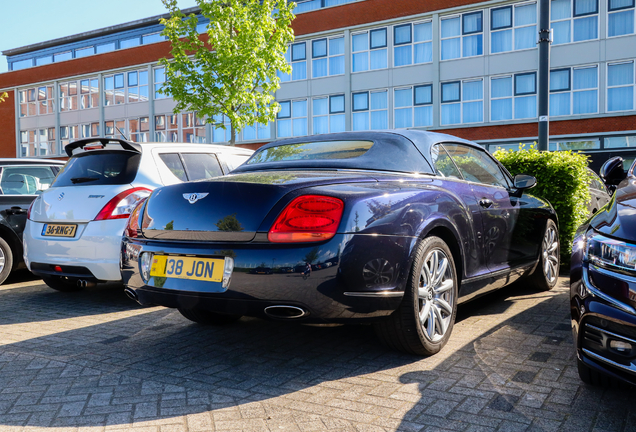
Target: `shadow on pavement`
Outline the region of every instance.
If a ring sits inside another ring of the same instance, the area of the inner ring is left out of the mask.
[[[189,323],[172,309],[137,307],[121,293],[106,289],[70,294],[58,293],[43,287],[26,287],[0,293],[0,328],[15,331],[19,342],[5,343],[11,336],[2,335],[0,350],[0,430],[5,426],[63,427],[128,425],[229,408],[235,408],[266,401],[278,408],[280,395],[298,411],[311,410],[312,405],[292,400],[315,388],[333,388],[332,400],[343,396],[343,380],[386,379],[387,394],[377,396],[389,401],[413,401],[389,430],[449,429],[462,431],[470,426],[505,430],[582,430],[595,427],[618,430],[634,427],[633,393],[588,388],[578,381],[570,338],[566,290],[538,294],[528,287],[516,285],[460,307],[458,324],[445,351],[426,360],[385,350],[376,339],[370,326],[316,327],[246,318],[225,327],[205,327]],[[56,320],[56,331],[42,337],[38,332],[41,321]],[[502,322],[496,320],[501,312],[512,315]],[[528,297],[535,303],[531,308],[522,308]],[[99,314],[113,314],[107,323]],[[329,407],[328,398],[319,403]],[[18,318],[23,314],[36,319]]]

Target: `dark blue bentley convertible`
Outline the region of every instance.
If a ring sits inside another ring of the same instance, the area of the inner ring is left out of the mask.
[[[122,272],[128,295],[142,304],[153,304],[177,308],[186,318],[199,323],[225,323],[246,316],[313,322],[372,322],[380,339],[390,347],[419,355],[435,354],[446,344],[454,324],[457,305],[528,275],[539,289],[551,289],[556,283],[559,264],[559,249],[556,215],[550,204],[523,192],[537,182],[532,176],[518,175],[514,178],[479,145],[452,136],[420,131],[399,131],[342,133],[282,140],[265,145],[229,176],[159,188],[132,213],[122,246]]]

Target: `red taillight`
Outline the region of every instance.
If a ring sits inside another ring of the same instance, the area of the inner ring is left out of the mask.
[[[152,190],[142,187],[137,187],[122,192],[108,202],[94,220],[104,220],[128,218],[137,204],[143,199],[148,197]]]
[[[36,200],[40,198],[39,197],[34,200],[33,200],[28,208],[27,213],[27,219],[31,220],[31,212]]]
[[[337,198],[317,195],[304,195],[296,198],[283,210],[274,223],[268,234],[269,242],[311,242],[327,240],[335,235],[343,213],[344,205],[343,201]]]
[[[139,236],[138,231],[140,227],[139,219],[142,214],[143,205],[147,198],[142,198],[139,202],[134,209],[131,214],[124,232],[124,235],[130,238],[136,238]]]

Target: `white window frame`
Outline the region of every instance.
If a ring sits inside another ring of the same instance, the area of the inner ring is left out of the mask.
[[[613,113],[630,112],[636,110],[636,60],[625,60],[621,61],[608,62],[606,65],[606,89],[605,108],[605,112],[609,113]],[[609,86],[609,67],[612,65],[627,64],[632,63],[632,69],[633,73],[631,86],[633,89],[633,94],[632,109],[623,110],[619,110],[609,111],[609,90],[613,88],[629,87],[631,85],[627,85]]]
[[[534,26],[536,30],[538,23],[538,2],[534,1],[516,4],[512,4],[503,6],[495,7],[489,9],[490,28],[489,35],[490,35],[489,46],[490,54],[492,55],[529,50],[534,49],[538,49],[536,45],[532,47],[517,49],[515,48],[516,34],[516,30]],[[520,26],[515,25],[516,8],[530,5],[532,4],[536,4],[535,17],[535,24],[518,25]],[[505,31],[507,30],[511,30],[511,50],[506,51],[492,52],[492,34]],[[493,22],[492,15],[493,17],[493,11],[509,8],[511,9],[511,26],[503,27],[496,29],[492,29]]]
[[[141,73],[145,73],[148,75],[148,68],[142,68],[140,69],[133,69],[114,72],[103,76],[102,81],[102,86],[101,90],[104,98],[104,106],[115,106],[119,105],[143,103],[149,102],[150,98],[149,94],[150,88],[150,77],[146,76],[146,84],[140,84],[139,75]],[[138,95],[141,94],[140,88],[145,87],[147,93],[146,100],[141,100],[141,98],[136,101],[129,101],[129,88],[138,88]],[[112,78],[113,82],[113,104],[108,104],[107,91],[112,91],[106,88],[106,84],[107,80]],[[129,73],[137,72],[137,85],[129,86]],[[116,76],[122,76],[123,86],[121,87],[116,87]],[[118,95],[123,98],[121,103],[116,103]]]
[[[464,13],[456,14],[440,17],[439,38],[440,36],[440,61],[449,61],[464,58],[472,58],[482,56],[484,55],[484,10],[477,10]],[[474,36],[475,35],[481,35],[482,39],[481,54],[472,55],[468,56],[464,55],[464,49],[463,38]],[[452,39],[459,39],[460,43],[460,56],[458,57],[443,59],[443,46],[442,42],[446,40],[450,40]],[[475,14],[477,13],[481,13],[481,30],[476,32],[464,33],[464,16],[467,15]],[[442,21],[452,19],[454,19],[459,17],[460,23],[460,31],[459,35],[446,37],[442,37]]]
[[[440,95],[442,99],[440,99],[440,124],[442,120],[442,106],[459,103],[460,105],[460,123],[453,123],[441,124],[441,126],[459,125],[468,124],[479,124],[484,123],[484,81],[484,77],[472,78],[467,79],[442,82],[440,84]],[[482,121],[468,122],[464,121],[464,105],[467,103],[479,102],[480,100],[482,104]],[[482,86],[482,99],[467,100],[469,101],[464,100],[464,85],[467,83],[476,82],[481,80]],[[451,84],[454,83],[460,83],[459,94],[459,99],[447,102],[443,102],[443,88],[444,84]]]
[[[99,98],[100,91],[99,80],[97,76],[82,78],[78,80],[79,98],[78,104],[80,110],[99,108],[100,105]],[[81,83],[88,80],[88,91],[84,92],[84,88]],[[87,99],[91,102],[88,107],[84,107],[84,96],[87,96]],[[96,95],[96,100],[94,104],[92,103],[94,95]],[[96,82],[97,86],[95,88],[92,84]]]
[[[636,34],[636,1],[632,0],[632,5],[628,7],[624,7],[612,10],[610,10],[610,0],[605,0],[607,5],[606,30],[606,38],[613,38],[629,36]],[[633,20],[632,25],[633,30],[632,33],[627,33],[619,35],[611,36],[609,35],[610,25],[610,15],[621,13],[630,10],[633,12]]]
[[[524,98],[533,95],[536,97],[535,108],[535,114],[538,114],[538,80],[536,71],[529,71],[525,72],[522,72],[510,74],[498,75],[490,77],[490,105],[489,109],[490,121],[495,123],[512,121],[517,120],[521,120],[536,119],[537,115],[533,117],[526,117],[518,118],[516,117],[515,102],[517,98]],[[506,119],[496,120],[492,118],[493,115],[492,102],[498,100],[503,100],[505,99],[511,99],[511,109],[512,115],[511,119]],[[505,78],[511,78],[512,88],[511,96],[497,97],[493,97],[492,92],[493,86],[491,81]],[[533,93],[517,93],[516,84],[516,77],[533,74],[535,83]]]
[[[346,100],[344,93],[338,93],[322,96],[314,97],[311,99],[312,109],[312,120],[311,124],[312,128],[311,130],[312,134],[317,134],[314,127],[314,121],[316,118],[327,117],[327,133],[333,133],[331,126],[331,118],[335,116],[342,116],[343,120],[346,122],[346,107],[345,108]],[[315,100],[327,99],[327,114],[316,115],[313,108]],[[342,107],[342,111],[332,111],[332,99],[338,97],[342,97],[343,103]],[[345,129],[342,131],[334,131],[337,132],[341,132],[346,131],[346,124],[345,122]]]
[[[284,120],[289,119],[291,122],[291,134],[289,138],[300,136],[307,136],[309,133],[309,120],[310,98],[300,98],[298,99],[291,99],[277,102],[282,105],[284,103],[290,103],[290,115],[285,117],[280,117],[280,110],[277,116],[276,123],[276,136],[280,138],[279,129],[279,120]],[[304,118],[306,122],[306,126],[307,134],[299,135],[294,135],[294,129],[293,125],[295,119],[302,119]],[[293,108],[293,102],[300,102],[305,100],[306,106],[306,115],[299,117],[294,117]]]
[[[388,61],[388,51],[389,45],[388,36],[389,34],[388,27],[379,27],[363,31],[352,33],[350,38],[351,46],[351,73],[360,73],[378,70],[388,69],[389,66]],[[385,49],[386,61],[386,67],[371,69],[371,53],[374,51],[380,51]],[[367,68],[359,71],[354,71],[354,55],[363,53],[367,52]],[[366,33],[368,45],[366,50],[353,51],[353,38]],[[385,44],[381,46],[372,47],[372,33],[383,30],[385,33]]]
[[[574,43],[589,42],[587,41],[599,40],[600,36],[600,0],[596,0],[596,13],[589,13],[575,16],[575,6],[576,0],[570,0],[570,17],[556,20],[552,20],[552,0],[550,0],[550,28],[552,29],[554,23],[569,21],[569,42],[561,43],[552,42],[553,45],[565,45]],[[578,19],[584,19],[592,16],[597,16],[597,21],[596,38],[587,39],[579,41],[574,41],[574,21]]]
[[[598,114],[600,111],[599,101],[600,95],[600,69],[599,64],[593,63],[595,64],[590,64],[571,67],[556,68],[549,71],[551,72],[549,73],[564,70],[569,70],[569,85],[567,90],[559,90],[555,91],[549,90],[549,96],[553,94],[558,94],[569,93],[569,114],[555,114],[549,113],[550,117],[561,117],[572,116],[591,115]],[[584,89],[574,90],[574,71],[578,69],[588,69],[590,68],[596,68],[597,76],[597,85],[596,89],[597,93],[597,100],[596,105],[597,109],[595,113],[578,113],[574,114],[574,93],[593,90],[591,89]]]
[[[287,51],[284,54],[286,61],[292,67],[292,71],[288,74],[280,72],[277,73],[281,83],[287,82],[298,81],[302,81],[307,79],[308,72],[307,63],[308,62],[307,57],[308,52],[307,45],[307,41],[299,41],[288,45]],[[293,60],[293,47],[297,45],[305,45],[305,55],[304,59]],[[299,64],[301,63],[305,63],[305,78],[298,78],[294,79],[294,75],[293,72],[295,64]]]
[[[398,129],[414,127],[433,127],[433,113],[431,113],[431,124],[427,125],[415,125],[415,109],[418,107],[431,107],[431,111],[433,108],[433,83],[427,83],[419,85],[396,87],[393,89],[394,93],[393,100],[393,122],[394,128]],[[406,109],[411,108],[411,121],[410,126],[401,127],[397,126],[396,119],[396,109]],[[411,91],[411,106],[396,107],[395,104],[396,99],[395,94],[398,91],[407,89]],[[416,103],[416,89],[426,87],[430,88],[431,101],[424,103]]]
[[[339,76],[345,74],[345,63],[344,58],[346,54],[346,49],[343,49],[342,54],[332,54],[330,47],[330,42],[335,39],[343,39],[343,48],[344,46],[344,34],[322,38],[314,39],[310,42],[311,50],[311,75],[314,79],[327,77],[332,76]],[[327,59],[327,74],[322,76],[316,77],[314,74],[314,60]],[[331,74],[331,64],[332,60],[337,58],[341,57],[343,62],[342,73],[335,74]],[[326,41],[326,55],[315,57],[314,52],[314,43],[318,42],[321,41]]]
[[[371,130],[376,130],[372,126],[372,113],[377,112],[386,111],[386,116],[387,130],[389,127],[389,95],[388,88],[383,88],[381,89],[376,89],[356,92],[352,92],[351,99],[351,126],[352,130],[358,131]],[[386,99],[386,108],[378,109],[371,109],[371,93],[385,93]],[[369,128],[367,129],[354,129],[354,114],[367,113]],[[354,104],[354,95],[363,94],[366,93],[367,99],[367,109],[355,109]]]
[[[432,63],[432,46],[433,42],[432,25],[432,19],[427,19],[425,20],[417,21],[410,23],[397,24],[392,26],[393,42],[393,67],[396,68],[405,67],[418,64],[427,64]],[[396,55],[395,54],[396,48],[405,47],[410,45],[411,49],[411,63],[397,66],[395,64]],[[429,43],[431,44],[431,60],[423,62],[415,62],[415,49],[416,45],[423,45]],[[430,23],[431,25],[431,39],[417,42],[414,40],[415,36],[415,26]],[[410,30],[411,38],[410,42],[397,44],[395,36],[397,28],[406,26],[410,26]]]

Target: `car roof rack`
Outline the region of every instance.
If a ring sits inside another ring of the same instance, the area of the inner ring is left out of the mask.
[[[110,143],[116,143],[120,145],[123,149],[133,151],[138,153],[142,153],[142,148],[139,144],[125,140],[121,139],[113,138],[96,138],[87,138],[78,140],[66,145],[65,150],[68,156],[71,157],[73,156],[73,150],[79,148],[83,148],[87,145],[93,143],[100,142],[104,147]]]

